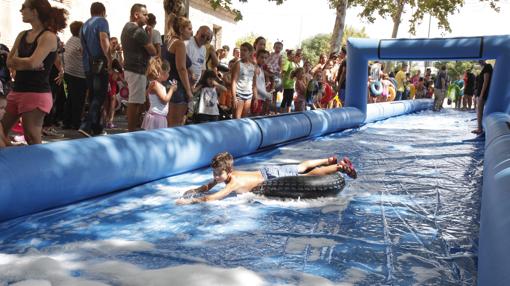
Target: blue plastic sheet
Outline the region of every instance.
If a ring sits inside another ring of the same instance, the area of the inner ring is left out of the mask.
[[[243,285],[331,285],[342,282],[360,285],[424,285],[475,285],[482,163],[484,142],[476,139],[469,132],[473,127],[475,114],[447,110],[440,113],[424,112],[366,125],[358,130],[352,130],[312,140],[303,141],[239,159],[235,162],[237,169],[252,170],[264,165],[290,163],[333,155],[349,156],[358,170],[359,178],[355,181],[348,179],[346,189],[336,198],[280,201],[247,194],[229,197],[223,201],[191,206],[175,206],[175,200],[186,190],[207,182],[211,177],[211,169],[205,169],[161,180],[107,196],[17,219],[0,224],[0,285],[36,279],[59,285],[65,281],[70,285],[93,281],[107,285],[136,285],[136,279],[144,279],[157,285],[172,277],[173,281],[182,281],[184,274],[202,278],[188,285],[219,285],[203,279],[212,279],[214,271],[181,271],[185,265],[207,265],[211,267],[230,269],[235,275],[216,274],[224,285],[236,285],[235,278],[244,279]]]

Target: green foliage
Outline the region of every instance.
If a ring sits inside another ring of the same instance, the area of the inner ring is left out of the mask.
[[[232,8],[232,0],[208,0],[211,6],[215,9],[219,7],[225,8],[227,10],[235,14],[235,21],[239,21],[243,18],[241,13],[239,10],[235,9]],[[330,8],[334,8],[338,6],[337,2],[338,3],[340,0],[329,0],[330,4]],[[278,5],[281,5],[285,0],[266,0],[270,2],[274,2]],[[240,2],[248,2],[248,0],[237,0]],[[479,0],[482,1],[499,1],[497,0]]]
[[[390,0],[386,1],[376,0],[349,0],[349,5],[354,7],[358,6],[363,8],[359,15],[362,18],[367,19],[371,24],[376,20],[375,16],[378,15],[385,19],[389,17],[395,22],[400,20],[399,12],[409,10],[414,11],[409,22],[409,32],[414,35],[416,32],[416,26],[422,22],[426,14],[429,14],[438,20],[438,27],[451,33],[451,28],[447,17],[456,13],[464,6],[466,0]],[[497,4],[500,0],[478,0],[481,2],[487,2],[492,9],[499,12],[499,8]]]
[[[327,57],[330,49],[330,44],[331,34],[319,34],[307,39],[306,39],[301,43],[301,47],[303,56],[303,58],[309,61],[313,64],[317,63],[319,59],[320,54],[325,54]]]
[[[215,9],[221,7],[235,14],[235,21],[241,21],[243,17],[240,11],[232,8],[232,0],[208,0],[212,8]],[[270,2],[274,2],[278,5],[282,4],[285,0],[267,0]],[[237,0],[240,2],[248,2],[248,0]]]
[[[313,64],[318,62],[320,54],[325,54],[327,57],[330,50],[330,44],[331,34],[319,34],[304,40],[301,44],[301,48],[303,53],[303,57],[308,60]],[[346,26],[344,30],[342,41],[342,45],[345,45],[347,40],[349,37],[364,38],[369,38],[364,28],[360,30],[356,30],[354,27]]]
[[[447,69],[447,73],[450,80],[458,80],[460,76],[462,76],[466,70],[471,69],[472,69],[474,73],[478,73],[476,72],[481,69],[480,66],[477,61],[449,61],[451,62],[437,61],[439,62],[434,62],[433,66],[439,70],[440,70],[442,66],[446,65]]]
[[[237,39],[235,43],[236,45],[236,47],[240,47],[242,43],[247,42],[251,44],[252,46],[254,43],[256,38],[260,36],[253,33],[251,33],[249,34]],[[269,50],[267,51],[272,52],[273,48],[273,43],[271,42],[266,38],[266,50]]]

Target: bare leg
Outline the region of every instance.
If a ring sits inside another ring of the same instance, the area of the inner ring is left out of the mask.
[[[244,109],[245,101],[240,99],[239,99],[235,101],[234,112],[233,111],[234,119],[238,119],[242,118],[243,113]]]
[[[8,112],[6,112],[2,120],[1,121],[2,126],[6,136],[8,135],[10,130],[14,124],[18,121],[20,117],[19,115],[15,115]]]
[[[250,115],[250,109],[252,100],[245,100],[242,109],[242,118],[246,118],[247,117]]]
[[[305,176],[319,176],[332,174],[338,171],[342,170],[343,169],[339,166],[335,164],[336,165],[332,165],[320,167],[314,169],[307,173],[303,174]]]
[[[268,115],[269,113],[270,108],[271,104],[271,100],[264,100],[264,103],[262,103],[262,115]]]
[[[186,104],[178,104],[170,103],[167,118],[168,127],[170,127],[181,126],[185,124],[187,108],[188,108]]]
[[[483,119],[483,115],[485,100],[482,96],[478,97],[477,116],[477,129],[471,132],[477,134],[481,134],[483,131],[482,121]]]
[[[6,112],[1,122],[1,125],[2,129],[0,130],[2,134],[0,134],[3,138],[0,138],[0,146],[2,147],[6,147],[2,145],[4,145],[8,146],[11,144],[8,135],[13,125],[18,121],[20,116],[19,115],[15,115],[8,112]]]
[[[298,171],[301,173],[304,168],[309,167],[305,170],[303,176],[312,175],[319,176],[332,174],[339,171],[346,174],[353,179],[357,179],[357,173],[351,161],[346,157],[337,163],[336,157],[331,157],[326,159],[312,160],[302,162],[298,167]],[[314,168],[310,171],[306,172],[309,168]]]
[[[301,174],[305,173],[309,170],[317,167],[325,165],[329,165],[330,159],[328,158],[324,159],[309,160],[301,162],[298,166],[298,172]],[[334,165],[336,163],[335,161]]]
[[[136,128],[139,127],[140,117],[143,104],[133,103],[128,103],[127,113],[128,125],[128,131],[133,132],[131,131],[136,131]]]
[[[466,100],[466,106],[469,111],[472,107],[473,96],[471,95],[466,96],[467,99]]]
[[[39,109],[35,109],[35,110],[28,112],[22,114],[22,122],[24,131],[24,135],[26,140],[29,145],[38,144],[42,144],[42,129],[44,118],[46,114]]]

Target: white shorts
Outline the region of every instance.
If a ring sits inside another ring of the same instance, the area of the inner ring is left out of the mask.
[[[129,93],[128,103],[144,104],[146,99],[145,93],[146,94],[147,79],[145,75],[132,72],[125,70],[124,73],[124,77],[128,85]]]

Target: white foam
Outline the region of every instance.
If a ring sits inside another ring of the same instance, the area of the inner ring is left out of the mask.
[[[125,241],[118,239],[102,241],[88,241],[72,243],[60,246],[55,246],[39,251],[35,249],[29,249],[25,255],[0,254],[0,283],[12,283],[9,285],[26,286],[65,286],[69,285],[78,286],[94,286],[117,285],[129,286],[142,285],[160,286],[173,285],[200,286],[198,285],[219,286],[262,286],[269,285],[260,274],[241,267],[227,269],[201,264],[183,265],[158,269],[144,269],[131,263],[114,260],[99,262],[95,257],[88,259],[80,254],[91,250],[105,252],[107,257],[111,257],[120,252],[127,254],[134,251],[145,251],[154,250],[154,246],[148,242],[140,241]],[[287,277],[297,281],[296,285],[308,286],[317,285],[350,285],[345,283],[335,284],[324,278],[288,270],[278,270],[271,274],[275,277]],[[317,239],[306,239],[306,243],[310,244],[314,247],[333,245],[332,241]],[[305,244],[305,238],[300,243],[298,238],[293,244],[295,249]],[[82,277],[72,277],[76,271],[80,272]],[[190,261],[200,261],[200,259],[190,259]]]
[[[441,277],[441,274],[436,270],[432,268],[419,267],[415,266],[413,267],[409,270],[415,274],[413,277],[418,282],[413,285],[424,285],[428,280]]]
[[[24,281],[19,282],[12,284],[10,285],[12,286],[52,286],[51,282],[50,282],[46,280],[26,280]]]
[[[203,285],[218,286],[242,285],[251,286],[260,286],[267,285],[263,279],[256,273],[241,267],[231,269],[227,269],[203,265],[185,265],[153,270],[147,270],[141,269],[131,264],[121,262],[112,261],[104,263],[98,264],[88,268],[87,271],[94,275],[98,275],[106,277],[111,281],[117,284],[128,286],[142,285],[161,286],[168,286],[170,280],[172,285],[176,285],[199,286]]]

